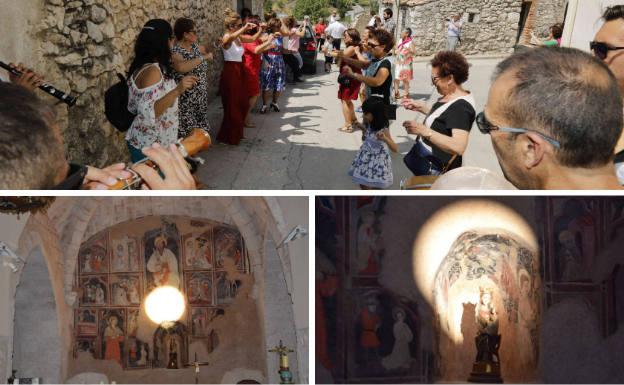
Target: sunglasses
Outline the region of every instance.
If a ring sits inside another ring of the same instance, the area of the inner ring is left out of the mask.
[[[623,50],[624,48],[624,47],[613,47],[607,44],[608,43],[600,42],[599,42],[594,41],[590,42],[590,48],[596,57],[603,61],[607,58],[609,51]]]
[[[556,148],[558,149],[562,148],[560,142],[537,131],[533,130],[520,128],[500,127],[495,125],[488,121],[483,111],[477,115],[476,120],[477,125],[481,133],[486,134],[490,134],[491,131],[499,131],[513,133],[522,133],[533,132],[539,135]]]
[[[377,47],[382,46],[379,44],[374,44],[370,42],[367,42],[367,46],[372,49],[376,48]]]

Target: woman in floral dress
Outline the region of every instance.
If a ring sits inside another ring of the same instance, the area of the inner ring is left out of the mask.
[[[395,99],[399,99],[400,87],[400,83],[402,82],[404,91],[403,98],[409,98],[409,84],[413,77],[413,62],[415,53],[412,38],[412,32],[410,28],[406,28],[402,33],[401,38],[401,42],[398,43],[394,53],[396,54],[395,61],[395,82],[394,80]]]
[[[176,72],[175,77],[178,81],[185,75],[192,75],[198,78],[197,86],[183,94],[179,101],[179,125],[178,138],[187,137],[193,129],[199,128],[209,132],[210,128],[208,117],[208,61],[213,61],[213,54],[209,53],[206,46],[198,44],[198,35],[195,24],[191,19],[181,18],[175,22],[174,31],[177,41],[172,51],[173,66]]]
[[[164,147],[171,145],[177,141],[179,125],[178,108],[178,99],[182,94],[196,85],[198,79],[193,76],[185,76],[177,85],[173,77],[171,65],[171,51],[174,42],[173,29],[167,21],[159,19],[154,19],[147,22],[138,37],[135,46],[135,56],[130,67],[128,82],[129,90],[128,111],[137,114],[125,137],[133,164],[145,158],[142,149],[157,143]]]

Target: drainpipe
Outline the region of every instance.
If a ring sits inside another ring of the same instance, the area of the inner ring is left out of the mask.
[[[399,16],[400,10],[400,1],[402,0],[395,0],[396,8],[396,14],[395,29],[394,34],[395,44],[398,40],[399,35],[400,36],[399,20],[400,20]]]
[[[568,0],[568,8],[566,18],[564,22],[564,31],[562,37],[561,46],[568,47],[571,45],[573,32],[576,21],[576,18],[579,4],[577,0]]]

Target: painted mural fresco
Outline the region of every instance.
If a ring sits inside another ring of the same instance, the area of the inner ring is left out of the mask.
[[[241,275],[250,274],[249,261],[243,238],[237,228],[211,221],[177,217],[146,217],[139,220],[116,225],[91,237],[80,248],[75,280],[79,294],[79,306],[74,311],[74,355],[87,354],[96,359],[115,361],[126,370],[165,367],[170,349],[176,349],[180,368],[188,364],[190,344],[200,342],[205,346],[205,351],[210,352],[217,346],[219,338],[211,324],[234,303],[242,284]],[[175,332],[165,332],[147,319],[143,305],[145,298],[153,289],[165,285],[179,288],[187,299],[187,311],[175,328]]]
[[[406,379],[414,376],[418,373],[420,365],[419,358],[419,333],[420,321],[416,305],[383,289],[359,289],[353,291],[354,305],[351,342],[352,360],[349,364],[349,372],[354,378],[369,379],[387,377],[398,377]]]
[[[554,253],[555,257],[554,278],[560,282],[589,281],[591,277],[592,267],[592,262],[599,248],[599,200],[563,197],[561,198],[551,198],[554,219],[551,233],[554,241]]]
[[[611,258],[617,258],[624,238],[624,198],[618,197],[599,198],[593,197],[547,197],[542,211],[555,220],[542,222],[542,236],[545,254],[553,257],[547,259],[545,269],[545,284],[553,289],[546,293],[546,306],[551,306],[559,302],[574,298],[582,298],[598,319],[604,337],[617,332],[624,319],[624,296],[617,294],[624,293],[623,263],[613,265],[600,255],[606,251]]]
[[[519,242],[511,235],[495,231],[467,231],[460,235],[450,248],[436,275],[433,292],[439,353],[440,371],[446,379],[464,379],[475,350],[474,339],[479,312],[477,306],[482,292],[486,290],[491,293],[492,306],[497,309],[500,328],[503,339],[501,343],[501,356],[509,358],[502,361],[503,371],[515,378],[528,380],[535,376],[539,354],[539,336],[538,323],[540,311],[540,283],[538,254]]]
[[[367,205],[357,211],[359,218],[357,218],[356,249],[355,257],[352,264],[352,274],[359,276],[376,276],[379,274],[383,257],[385,252],[383,235],[380,228],[380,223],[383,213],[381,210],[375,210],[372,205]]]

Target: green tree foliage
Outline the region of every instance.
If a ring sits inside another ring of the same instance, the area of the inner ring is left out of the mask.
[[[329,8],[330,4],[329,0],[297,0],[295,5],[294,14],[297,19],[301,20],[305,15],[309,15],[313,21],[316,21],[317,19],[322,17],[325,18],[329,16]]]
[[[271,0],[265,0],[263,8],[265,13],[267,12],[271,12],[273,9],[273,1]]]

